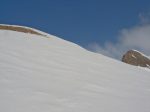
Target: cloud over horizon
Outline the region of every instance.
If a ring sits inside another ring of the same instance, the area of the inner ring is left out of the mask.
[[[148,23],[148,19],[143,17],[144,16],[140,15],[140,18],[142,22],[147,23],[141,25],[135,26],[129,29],[122,29],[119,36],[117,37],[117,41],[116,43],[110,42],[105,42],[103,46],[98,43],[92,43],[88,45],[88,48],[93,51],[116,59],[121,59],[123,54],[127,51],[131,49],[135,49],[140,51],[144,53],[149,56],[150,56],[150,24]]]

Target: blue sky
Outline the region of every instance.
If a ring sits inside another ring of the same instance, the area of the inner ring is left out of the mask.
[[[138,24],[139,24],[139,13],[148,13],[150,9],[150,0],[1,0],[0,5],[0,24],[12,24],[23,25],[36,28],[49,33],[78,44],[84,47],[86,47],[91,43],[95,42],[101,45],[108,41],[115,43],[118,39],[118,35],[120,31],[125,28],[130,28]]]

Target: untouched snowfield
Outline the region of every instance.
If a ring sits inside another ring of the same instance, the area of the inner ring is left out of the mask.
[[[149,69],[140,68],[129,65],[123,63],[109,58],[102,55],[90,52],[74,44],[50,35],[48,35],[48,38],[36,35],[17,32],[11,31],[0,30],[0,112],[150,112],[150,73]]]

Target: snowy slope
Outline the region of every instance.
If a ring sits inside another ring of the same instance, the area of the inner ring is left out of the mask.
[[[50,35],[49,34],[48,38],[36,35],[17,32],[11,31],[0,30],[0,112],[150,112],[150,71],[145,69],[136,67],[122,63],[106,57],[102,55],[93,53],[86,50],[74,44]]]

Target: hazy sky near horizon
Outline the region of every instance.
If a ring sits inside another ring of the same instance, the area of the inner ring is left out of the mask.
[[[68,40],[78,44],[86,48],[92,49],[94,51],[99,52],[99,51],[106,55],[117,58],[119,57],[108,55],[112,49],[108,49],[107,47],[119,47],[115,45],[121,41],[126,39],[123,33],[122,33],[124,29],[129,30],[133,29],[136,27],[143,27],[143,22],[145,26],[149,25],[150,7],[150,0],[0,0],[0,24],[11,24],[22,25],[36,28],[46,32],[57,36],[66,40]],[[146,40],[150,38],[147,36]],[[142,50],[144,51],[148,54],[146,50]],[[114,55],[119,55],[118,53]],[[123,38],[122,40],[119,38]],[[110,45],[107,43],[111,43]],[[108,54],[105,50],[107,50]]]

